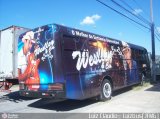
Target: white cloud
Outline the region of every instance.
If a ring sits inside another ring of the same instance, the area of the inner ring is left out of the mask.
[[[98,20],[102,17],[97,14],[96,14],[91,16],[87,16],[82,20],[83,21],[79,23],[82,25],[92,25],[96,23],[94,22]]]
[[[159,35],[160,33],[160,27],[156,27],[156,29],[158,33]]]
[[[136,15],[138,15],[144,11],[141,9],[134,9],[134,11],[132,13]]]

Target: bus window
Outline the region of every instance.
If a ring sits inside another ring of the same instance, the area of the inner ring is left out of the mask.
[[[76,50],[76,37],[71,36],[67,35],[63,35],[63,37],[62,46],[64,50],[72,51]]]

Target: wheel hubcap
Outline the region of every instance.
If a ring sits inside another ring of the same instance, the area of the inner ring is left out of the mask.
[[[103,88],[103,92],[105,97],[108,98],[110,97],[111,93],[111,88],[110,84],[106,83]]]

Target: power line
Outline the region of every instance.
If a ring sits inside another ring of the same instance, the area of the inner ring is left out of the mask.
[[[158,29],[156,27],[154,27],[155,31],[156,32],[155,35],[158,35],[156,37],[159,37],[159,38],[157,38],[160,41],[159,39],[160,39],[160,31],[158,31]],[[156,26],[156,25],[155,25]]]
[[[111,0],[112,2],[118,6],[132,15],[142,21],[148,25],[149,25],[151,24],[147,22],[147,21],[140,18],[136,15],[121,5],[113,0]]]
[[[156,33],[155,34],[156,38],[160,41],[160,35],[158,31],[156,30],[158,29],[155,29]]]
[[[126,1],[120,0],[121,2],[129,8],[134,11],[134,9],[125,2]]]
[[[155,28],[155,32],[156,31],[158,36],[160,37],[160,35],[159,31]]]
[[[134,9],[128,4],[123,0],[120,0],[123,4],[129,8],[130,10],[135,11],[135,9]],[[151,25],[149,21],[139,14],[138,15],[137,17],[143,20],[145,22],[149,25]],[[135,15],[135,14],[134,13],[134,15]],[[139,16],[140,17],[138,17],[138,16]]]
[[[141,9],[143,8],[135,1],[137,0],[133,0],[136,5]],[[145,15],[149,17],[150,16],[145,10],[144,13],[147,14]]]
[[[160,43],[160,38],[159,38],[157,33],[155,33],[155,36]]]
[[[156,35],[158,38],[157,38],[160,42],[159,38],[160,40],[160,36],[157,32]]]
[[[134,20],[120,12],[116,10],[108,5],[104,3],[99,0],[95,0],[98,2],[112,10],[117,13],[126,18],[139,25],[145,28],[150,30],[151,29],[146,26]]]

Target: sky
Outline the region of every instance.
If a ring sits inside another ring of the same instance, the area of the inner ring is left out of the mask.
[[[139,25],[118,14],[100,3],[95,0],[0,0],[0,29],[3,29],[13,25],[29,28],[34,28],[45,25],[53,23],[59,24],[89,32],[124,41],[145,47],[151,53],[151,34],[150,30]],[[146,20],[150,22],[150,0],[118,0],[114,0],[119,4],[130,10],[130,12],[136,16],[145,18]],[[153,0],[153,17],[156,31],[159,36],[160,34],[160,0]],[[101,0],[101,1],[134,20],[141,24],[145,26],[150,27],[149,25],[142,22],[138,19],[129,13],[120,8],[110,0]],[[156,55],[160,55],[160,40],[155,38]],[[127,5],[123,2],[127,3]]]

